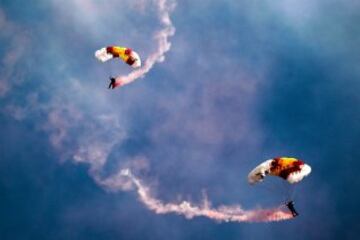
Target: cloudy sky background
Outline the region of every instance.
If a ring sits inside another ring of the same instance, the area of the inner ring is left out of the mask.
[[[0,101],[1,105],[0,122],[0,231],[1,239],[145,239],[262,239],[266,238],[321,239],[355,238],[358,229],[360,179],[357,173],[359,167],[360,113],[359,81],[360,31],[358,27],[360,4],[355,1],[276,1],[179,1],[170,16],[177,33],[170,39],[172,46],[163,63],[156,64],[146,77],[115,91],[106,90],[108,76],[129,72],[130,68],[120,63],[100,64],[93,56],[94,50],[112,44],[130,46],[146,58],[157,46],[152,36],[161,28],[154,1],[108,1],[104,3],[88,0],[64,1],[38,1],[32,4],[17,0],[12,1],[2,0],[0,4]],[[262,224],[217,223],[201,217],[190,220],[175,215],[156,215],[141,204],[134,192],[111,193],[97,185],[93,178],[93,170],[104,164],[98,174],[105,178],[111,176],[123,167],[147,161],[138,172],[152,187],[159,198],[165,201],[189,200],[200,203],[204,190],[215,207],[222,204],[240,204],[247,209],[259,206],[272,206],[283,201],[283,192],[248,187],[246,180],[247,172],[262,160],[282,155],[297,156],[311,165],[314,171],[296,190],[295,200],[300,216],[292,221]]]

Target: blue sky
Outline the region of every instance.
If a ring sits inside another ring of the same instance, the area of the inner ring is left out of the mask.
[[[130,46],[145,58],[157,47],[152,35],[161,28],[154,3],[146,1],[108,1],[104,3],[88,0],[64,1],[38,1],[32,4],[6,0],[0,2],[0,101],[1,105],[0,122],[0,239],[265,239],[289,238],[294,239],[355,239],[358,226],[359,178],[357,174],[360,136],[359,80],[360,32],[358,28],[360,4],[355,1],[250,1],[179,1],[170,16],[177,33],[169,39],[173,46],[165,55],[165,61],[158,64],[143,78],[115,91],[106,90],[108,76],[127,73],[131,70],[121,63],[100,64],[93,56],[95,50],[110,44]],[[296,190],[295,200],[300,216],[292,221],[261,224],[235,223],[217,223],[204,218],[187,219],[176,215],[156,215],[141,204],[134,192],[108,192],[94,181],[92,169],[104,163],[99,174],[104,177],[112,176],[119,168],[130,165],[137,159],[148,159],[142,175],[156,191],[156,195],[165,201],[174,201],[180,198],[200,203],[204,189],[215,206],[223,204],[240,204],[245,208],[278,204],[282,201],[281,190],[274,192],[248,187],[246,180],[247,172],[263,160],[282,155],[298,156],[312,166],[313,172]]]

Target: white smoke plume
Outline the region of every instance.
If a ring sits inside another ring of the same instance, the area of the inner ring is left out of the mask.
[[[102,178],[101,173],[113,146],[116,144],[116,139],[121,142],[121,136],[114,136],[104,145],[99,143],[97,139],[98,135],[94,127],[93,136],[85,136],[80,142],[88,142],[84,145],[82,144],[75,152],[73,157],[76,162],[81,162],[90,164],[90,173],[96,182],[104,188],[112,192],[121,191],[136,191],[139,199],[148,209],[158,214],[176,214],[184,216],[188,219],[196,217],[205,217],[220,222],[266,222],[286,220],[293,218],[292,214],[282,206],[272,209],[263,209],[245,210],[238,206],[220,206],[216,208],[211,207],[210,201],[204,197],[203,204],[197,205],[188,201],[165,203],[153,196],[149,186],[145,184],[141,179],[132,173],[147,164],[146,160],[132,159],[127,167],[122,167],[118,173]],[[175,34],[175,29],[171,21],[169,13],[173,10],[174,5],[170,6],[166,0],[156,1],[160,21],[164,27],[154,35],[158,45],[156,50],[149,55],[142,67],[125,76],[118,76],[116,80],[119,85],[123,85],[128,84],[143,76],[152,69],[155,63],[164,61],[164,54],[170,50],[171,44],[167,38]],[[67,130],[59,131],[59,135],[57,139],[64,139]],[[54,122],[55,126],[59,127],[59,122]],[[67,127],[65,125],[59,128],[62,129]],[[120,127],[117,130],[113,129],[114,132],[119,131]],[[108,124],[100,124],[105,127]],[[103,130],[109,132],[108,128]]]
[[[188,220],[195,217],[205,217],[220,222],[269,222],[286,220],[294,218],[293,217],[289,210],[284,210],[284,205],[277,208],[269,209],[263,209],[245,210],[238,206],[221,206],[217,208],[212,208],[210,203],[206,196],[204,197],[203,202],[200,206],[198,206],[188,201],[183,201],[179,203],[164,203],[160,200],[152,196],[149,186],[147,186],[128,169],[123,169],[117,175],[103,181],[99,179],[97,179],[100,184],[113,191],[118,190],[130,190],[135,189],[141,202],[149,209],[153,211],[157,214],[167,214],[172,213],[185,216]]]
[[[111,153],[113,147],[119,145],[126,135],[126,130],[123,125],[118,116],[112,112],[108,114],[97,115],[96,117],[89,116],[76,105],[64,104],[63,99],[54,97],[51,102],[45,109],[48,114],[47,124],[44,125],[43,129],[50,134],[50,141],[55,149],[67,158],[71,156],[76,163],[84,163],[89,164],[89,168],[90,174],[99,185],[110,191],[127,191],[136,190],[140,201],[150,210],[158,214],[176,214],[184,216],[189,219],[196,217],[204,217],[221,222],[265,222],[285,220],[293,218],[290,212],[282,206],[272,209],[261,209],[245,210],[238,206],[221,206],[214,208],[211,206],[210,201],[205,198],[202,204],[198,205],[188,201],[165,203],[155,197],[148,185],[144,183],[145,181],[137,177],[136,171],[140,168],[146,168],[146,161],[133,159],[129,168],[122,166],[120,171],[116,174],[111,175],[107,177],[102,176],[103,170]],[[157,4],[159,19],[164,27],[154,35],[157,42],[157,49],[149,55],[142,67],[125,76],[118,76],[116,80],[120,85],[128,84],[143,76],[151,70],[155,63],[164,61],[164,54],[170,50],[171,44],[168,38],[175,34],[175,29],[170,19],[170,13],[174,7],[165,0],[154,0]],[[76,89],[77,94],[87,89],[72,87],[69,89]],[[71,137],[71,132],[82,132],[73,139]],[[74,78],[72,83],[76,85],[78,81]],[[63,91],[58,94],[68,94]],[[101,95],[96,97],[100,99]]]
[[[217,208],[212,208],[210,203],[205,197],[203,204],[199,206],[187,201],[183,201],[179,203],[164,203],[160,200],[153,197],[151,193],[150,188],[143,184],[141,180],[132,174],[129,169],[123,169],[116,175],[103,180],[99,176],[95,176],[96,181],[101,185],[112,191],[121,190],[128,190],[135,189],[141,202],[149,209],[158,214],[164,214],[173,213],[182,215],[189,219],[196,217],[206,217],[221,222],[265,222],[286,220],[294,217],[289,211],[285,211],[282,206],[272,209],[243,210],[240,206],[221,206]],[[125,76],[118,76],[116,79],[117,84],[121,86],[128,84],[143,76],[150,71],[155,63],[164,61],[164,54],[170,50],[171,44],[167,39],[171,36],[175,34],[175,29],[172,23],[169,15],[174,6],[168,6],[166,0],[157,1],[159,17],[161,22],[165,27],[154,35],[158,45],[156,51],[149,55],[144,64],[141,68],[134,71]]]
[[[164,27],[159,31],[155,34],[154,38],[156,39],[158,46],[156,50],[148,56],[148,57],[145,61],[144,65],[140,68],[131,72],[127,75],[123,76],[118,76],[116,79],[116,85],[120,85],[120,86],[128,84],[145,75],[153,66],[157,62],[161,62],[165,60],[164,54],[170,50],[171,44],[168,39],[175,34],[175,29],[171,21],[169,13],[174,9],[174,4],[169,5],[166,0],[159,0],[156,1],[158,9],[159,18]]]
[[[29,36],[28,32],[23,29],[10,20],[6,15],[4,11],[0,7],[0,40],[6,40],[6,46],[5,50],[4,55],[0,61],[0,97],[4,97],[10,90],[12,86],[10,85],[16,85],[20,84],[23,80],[22,72],[18,68],[19,61],[24,55],[27,48],[29,44]]]

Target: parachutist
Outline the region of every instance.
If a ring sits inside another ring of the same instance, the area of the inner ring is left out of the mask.
[[[134,68],[140,68],[141,66],[141,60],[138,54],[130,48],[118,46],[110,46],[99,49],[95,52],[95,56],[99,61],[104,62],[108,61],[108,60],[116,58],[120,59],[126,63],[127,64]],[[110,81],[108,88],[111,89],[122,86],[124,84],[122,80],[123,79],[118,78],[118,79],[111,77],[110,78],[111,83]]]
[[[111,89],[109,88],[114,89],[115,88],[115,84],[116,80],[114,77],[109,77],[110,81],[108,88]]]
[[[291,212],[294,218],[295,217],[299,215],[297,211],[295,210],[294,206],[294,202],[291,200],[287,202],[286,205]]]

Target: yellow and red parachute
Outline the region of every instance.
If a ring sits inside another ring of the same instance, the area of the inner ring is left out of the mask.
[[[118,46],[109,46],[100,49],[95,52],[95,57],[102,62],[105,62],[111,59],[115,58],[119,58],[123,60],[126,63],[134,68],[137,68],[141,66],[141,60],[138,54],[130,48]]]
[[[248,178],[248,182],[251,184],[255,184],[262,181],[267,175],[273,176],[277,176],[282,178],[288,182],[292,184],[300,182],[303,178],[309,175],[311,171],[311,167],[300,160],[295,158],[289,157],[279,157],[271,159],[265,161],[256,167],[249,173]]]

